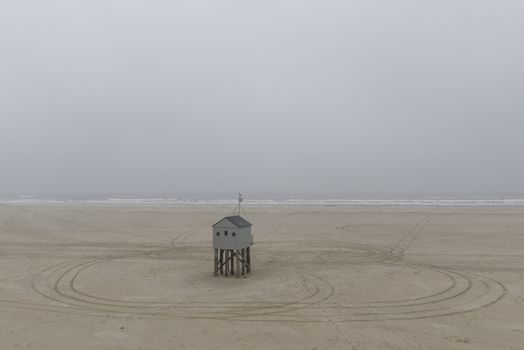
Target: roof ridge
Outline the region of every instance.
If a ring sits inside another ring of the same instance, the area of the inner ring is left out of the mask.
[[[230,216],[227,216],[220,220],[216,223],[213,226],[217,224],[223,220],[226,219],[239,228],[252,226],[252,224],[240,215],[234,215]]]

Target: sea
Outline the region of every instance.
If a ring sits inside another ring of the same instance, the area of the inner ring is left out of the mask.
[[[387,195],[382,196],[321,194],[310,195],[290,194],[243,194],[243,206],[273,207],[284,206],[329,206],[333,207],[364,206],[445,207],[524,207],[524,195],[509,195],[505,194],[477,195]],[[172,194],[168,195],[150,194],[99,194],[95,195],[73,194],[71,195],[12,195],[0,196],[0,204],[7,205],[125,205],[178,206],[230,206],[238,203],[238,194]]]

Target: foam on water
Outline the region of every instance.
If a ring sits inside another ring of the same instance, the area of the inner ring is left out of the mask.
[[[292,198],[276,199],[258,199],[246,199],[243,204],[249,206],[397,206],[436,207],[440,206],[449,207],[495,207],[524,206],[524,198],[497,198],[481,199],[447,198],[415,198],[385,199],[296,199]],[[80,205],[84,204],[91,205],[169,205],[174,206],[195,205],[202,206],[206,205],[217,206],[230,206],[235,205],[238,201],[231,199],[192,199],[170,198],[108,198],[86,199],[51,199],[27,197],[20,197],[9,199],[0,199],[0,204],[27,205]]]

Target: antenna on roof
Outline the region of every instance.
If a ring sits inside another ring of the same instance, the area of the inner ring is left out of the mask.
[[[242,207],[241,209],[241,204],[244,200],[241,193],[239,193],[238,202],[238,203],[234,210],[233,215],[239,215],[241,214],[241,210],[243,211]]]

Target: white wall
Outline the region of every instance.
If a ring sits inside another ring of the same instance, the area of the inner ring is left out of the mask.
[[[248,247],[252,245],[251,227],[238,228],[227,220],[224,220],[216,224],[213,228],[213,247],[216,249],[240,249]],[[224,233],[226,229],[228,231],[228,235],[226,237]],[[215,235],[218,232],[220,232],[220,236]],[[233,238],[232,233],[235,232],[235,236]]]

